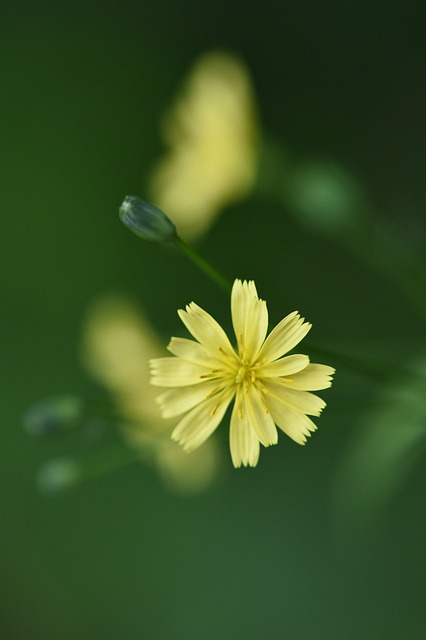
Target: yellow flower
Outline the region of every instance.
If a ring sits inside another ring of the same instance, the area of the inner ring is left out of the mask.
[[[163,136],[169,149],[168,155],[158,164],[153,176],[151,187],[151,200],[163,210],[167,212],[176,224],[179,234],[185,239],[191,239],[205,232],[217,214],[228,204],[241,198],[250,190],[255,176],[256,162],[257,127],[252,89],[248,72],[238,59],[226,53],[214,52],[203,55],[196,64],[188,80],[184,91],[165,122]]]
[[[124,298],[113,295],[100,298],[93,302],[89,310],[84,327],[83,342],[83,357],[85,366],[95,378],[101,382],[113,395],[122,413],[128,420],[154,426],[154,430],[158,430],[158,408],[155,403],[155,396],[149,382],[149,372],[148,361],[162,353],[161,344],[148,322],[137,307]],[[163,424],[162,429],[167,428],[167,424]]]
[[[149,359],[162,354],[163,349],[157,336],[139,309],[124,298],[113,296],[107,296],[96,301],[90,308],[84,329],[83,342],[83,360],[90,373],[110,391],[120,413],[119,428],[126,443],[138,452],[142,461],[155,467],[167,486],[175,492],[188,494],[202,491],[208,487],[217,475],[219,460],[219,452],[216,446],[203,448],[198,456],[189,458],[169,437],[174,424],[171,420],[162,420],[155,399],[155,391],[149,383]]]
[[[325,405],[324,400],[309,392],[331,387],[331,376],[335,370],[329,366],[310,363],[308,356],[299,354],[284,356],[305,337],[311,327],[296,311],[284,318],[267,337],[268,315],[265,301],[258,298],[254,281],[242,282],[238,279],[234,282],[231,298],[232,321],[237,341],[237,349],[233,348],[223,329],[210,315],[194,303],[179,311],[179,316],[196,341],[173,337],[167,349],[176,357],[151,360],[153,385],[173,388],[157,398],[163,415],[168,418],[185,414],[173,431],[172,438],[180,443],[187,452],[200,446],[220,424],[231,401],[235,399],[230,422],[230,450],[234,466],[256,466],[259,456],[259,442],[266,446],[278,443],[277,426],[299,444],[303,444],[316,426],[307,415],[319,416]]]

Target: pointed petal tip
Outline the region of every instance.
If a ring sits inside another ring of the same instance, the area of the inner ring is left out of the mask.
[[[232,463],[235,469],[246,468],[254,468],[257,466],[258,462],[258,458],[255,460],[236,460],[232,459]]]
[[[172,441],[177,442],[179,442],[179,437],[176,433],[177,428],[175,428],[172,432],[170,438],[171,436]]]
[[[184,438],[179,434],[175,434],[176,429],[172,432],[171,437],[172,441],[176,443],[181,447],[184,452],[189,453],[192,449],[191,445],[186,442],[185,438]]]
[[[270,446],[273,446],[277,444],[278,442],[278,433],[276,433],[276,438],[273,440],[269,442],[264,442],[260,441],[262,445],[266,448]]]

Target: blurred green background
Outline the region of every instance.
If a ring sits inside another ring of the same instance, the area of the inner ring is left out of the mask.
[[[342,461],[363,425],[366,409],[380,398],[381,386],[341,368],[332,391],[323,394],[329,405],[319,422],[319,431],[304,449],[282,436],[277,447],[263,451],[258,469],[234,471],[227,457],[222,481],[201,496],[182,498],[168,492],[153,472],[138,463],[59,497],[40,496],[33,478],[48,458],[90,450],[93,444],[75,437],[45,442],[30,438],[22,428],[22,415],[31,403],[56,393],[94,394],[97,390],[82,368],[78,353],[83,317],[93,297],[112,290],[136,295],[153,323],[165,337],[179,330],[176,309],[194,299],[229,328],[229,309],[220,293],[176,253],[135,239],[118,221],[117,207],[128,192],[143,195],[149,170],[163,149],[157,126],[195,58],[210,48],[224,47],[240,54],[251,71],[264,126],[299,156],[329,157],[353,171],[365,184],[374,205],[413,253],[421,252],[425,238],[425,7],[424,2],[277,2],[265,0],[260,4],[158,0],[116,2],[16,2],[0,10],[1,136],[1,295],[3,303],[1,341],[2,437],[1,456],[1,636],[10,639],[204,638],[376,639],[425,638],[426,523],[424,458],[413,466],[369,537],[352,530],[333,501]],[[312,343],[355,354],[368,354],[408,365],[425,350],[423,322],[393,284],[326,238],[307,232],[279,207],[252,198],[225,211],[198,247],[230,277],[254,278],[274,321],[296,308],[313,322]],[[372,468],[366,466],[361,483],[367,487]],[[225,425],[216,435],[227,446]]]

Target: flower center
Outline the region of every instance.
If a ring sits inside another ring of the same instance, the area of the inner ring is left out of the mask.
[[[245,361],[240,361],[240,365],[237,371],[235,379],[235,384],[240,384],[244,382],[250,382],[248,381],[255,382],[256,376],[254,370],[251,366],[249,362]]]

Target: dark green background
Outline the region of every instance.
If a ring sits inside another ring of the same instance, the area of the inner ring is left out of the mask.
[[[83,490],[53,498],[39,495],[33,481],[37,469],[51,456],[83,452],[93,446],[74,437],[52,443],[33,440],[22,430],[22,414],[30,404],[48,395],[70,391],[88,396],[95,389],[82,370],[77,353],[85,309],[96,295],[113,290],[137,295],[156,327],[167,337],[178,330],[176,309],[194,299],[229,327],[229,310],[220,293],[176,253],[140,242],[120,225],[116,210],[125,193],[143,194],[148,169],[161,152],[158,123],[196,55],[218,45],[239,52],[251,69],[265,126],[298,155],[328,156],[352,170],[365,183],[374,204],[416,252],[425,240],[425,11],[423,2],[245,2],[133,1],[116,2],[18,2],[0,11],[1,160],[1,426],[1,632],[8,639],[204,638],[375,639],[425,638],[425,468],[419,464],[395,497],[370,540],[348,542],[336,533],[331,498],[339,462],[362,424],[365,405],[374,401],[378,386],[340,370],[333,390],[324,395],[330,404],[310,445],[301,449],[282,436],[278,446],[263,452],[258,469],[235,472],[229,463],[222,482],[205,496],[184,499],[169,494],[152,472],[138,464],[87,485]],[[386,354],[389,360],[409,363],[424,341],[424,325],[394,286],[331,242],[306,233],[279,208],[253,199],[225,211],[199,248],[231,277],[254,278],[276,321],[297,307],[314,323],[312,341],[336,349]],[[217,435],[226,447],[226,427]]]

